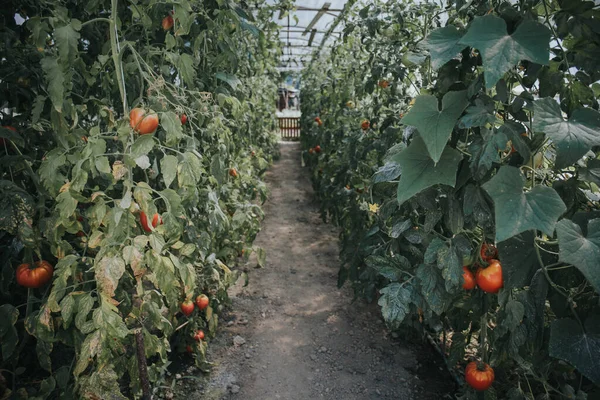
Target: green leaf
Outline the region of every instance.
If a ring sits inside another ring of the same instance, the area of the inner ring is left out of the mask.
[[[131,156],[134,160],[143,155],[147,155],[154,147],[154,139],[153,135],[140,135],[133,144],[131,148]]]
[[[515,300],[509,300],[505,306],[505,310],[506,316],[502,323],[505,325],[512,331],[518,327],[522,322],[523,318],[525,314],[525,309],[524,305],[520,302]]]
[[[120,279],[125,271],[125,262],[120,256],[107,256],[98,261],[95,266],[95,278],[101,293],[105,294],[110,297],[114,296],[117,287]]]
[[[401,172],[401,166],[394,162],[387,162],[384,166],[380,167],[371,179],[373,183],[388,182],[394,180],[400,176]]]
[[[177,157],[171,155],[167,155],[161,159],[160,164],[161,169],[165,186],[168,188],[172,183],[175,179],[177,175],[177,169],[178,161]]]
[[[566,210],[565,205],[555,190],[549,187],[538,185],[528,192],[523,192],[525,178],[517,167],[503,166],[491,180],[484,184],[483,188],[494,201],[495,207],[496,233],[496,241],[500,242],[527,230],[538,229],[552,237],[557,220]]]
[[[467,91],[459,91],[455,92],[449,92],[444,95],[442,102],[442,109],[438,109],[438,101],[437,97],[430,95],[421,95],[417,97],[413,106],[407,114],[402,118],[400,122],[407,125],[415,126],[418,130],[435,164],[439,161],[458,118],[469,104],[467,97]]]
[[[74,198],[73,198],[69,190],[65,190],[64,192],[60,193],[57,197],[57,208],[59,212],[62,219],[67,219],[73,215],[77,207],[78,201]]]
[[[474,105],[469,106],[466,110],[466,114],[459,120],[459,128],[466,128],[484,126],[487,124],[492,124],[496,121],[495,110],[495,103],[488,96],[481,96],[476,99]]]
[[[597,385],[600,385],[600,357],[597,356],[600,354],[600,319],[597,315],[587,319],[585,325],[585,332],[578,322],[570,318],[556,320],[552,322],[550,334],[549,349],[549,356],[569,362],[583,374]]]
[[[600,131],[600,113],[590,108],[579,108],[574,111],[569,120],[564,120],[558,103],[553,98],[544,98],[534,102],[534,109],[533,130],[539,132],[544,132],[554,143],[557,149],[556,168],[561,169],[573,164],[577,161],[594,146],[600,145],[600,136],[597,131]]]
[[[472,156],[471,158],[470,167],[473,174],[476,179],[482,179],[492,167],[494,163],[500,163],[500,153],[506,149],[508,138],[499,130],[497,131],[494,129],[489,130],[481,127],[481,137],[477,136],[469,146],[469,150]]]
[[[183,80],[189,87],[194,87],[194,79],[196,75],[195,66],[195,62],[194,58],[190,55],[186,53],[182,53],[178,59],[177,66]]]
[[[48,83],[48,94],[56,111],[62,112],[64,98],[65,78],[56,58],[44,57],[41,62],[41,65]]]
[[[200,161],[198,157],[191,153],[184,153],[184,159],[179,164],[177,169],[178,175],[178,183],[179,187],[195,186],[200,179],[202,172],[202,166]]]
[[[557,225],[557,231],[559,246],[559,260],[574,265],[582,273],[595,289],[600,294],[600,219],[596,218],[588,222],[587,231],[587,236],[583,235],[580,226],[570,220],[566,219],[561,220]]]
[[[18,319],[19,315],[19,311],[10,304],[0,305],[0,341],[1,345],[0,349],[2,354],[2,359],[6,361],[13,353],[17,346],[19,339],[17,331],[14,326]]]
[[[81,22],[74,19],[71,24],[60,27],[55,30],[55,37],[61,62],[64,65],[69,65],[73,63],[78,54],[78,44],[80,37],[79,31],[81,28]]]
[[[220,80],[225,82],[235,90],[242,82],[234,75],[228,73],[222,72],[217,72],[215,75],[216,78]]]
[[[511,139],[512,145],[525,161],[529,160],[531,156],[531,151],[529,147],[526,142],[521,135],[526,132],[526,129],[519,123],[512,121],[505,121],[503,125],[498,128],[498,133],[504,134],[509,141]]]
[[[99,329],[111,336],[117,338],[125,338],[128,334],[129,331],[122,318],[119,314],[119,310],[110,301],[114,301],[104,294],[101,294],[101,306],[94,311],[93,316],[94,325]]]
[[[412,227],[412,222],[409,218],[408,220],[399,221],[394,224],[391,229],[390,233],[390,237],[394,238],[395,239],[397,238],[406,231]]]
[[[467,45],[459,43],[463,36],[464,32],[451,25],[445,27],[434,30],[426,39],[424,42],[424,47],[430,52],[432,69],[436,70],[438,69],[447,62],[457,56]]]
[[[103,156],[104,157],[97,157],[95,160],[94,164],[96,168],[99,172],[107,174],[111,174],[112,172],[109,162],[108,158]]]
[[[507,23],[501,18],[493,15],[488,15],[481,17],[476,17],[471,24],[467,32],[458,43],[478,49],[482,56],[486,87],[488,89],[493,88],[498,80],[510,69],[522,60],[526,60],[545,65],[549,64],[549,45],[551,33],[549,29],[537,22],[530,20],[523,21],[511,35],[507,34]]]
[[[441,268],[442,276],[444,280],[445,288],[446,292],[453,292],[462,287],[463,280],[462,257],[459,256],[454,246],[445,246],[438,252],[437,259],[438,268]]]
[[[400,327],[399,326],[410,311],[411,292],[400,283],[394,282],[380,290],[381,296],[378,301],[378,305],[381,306],[382,314],[387,323],[394,328]]]
[[[419,280],[421,285],[421,293],[429,306],[437,315],[441,315],[445,310],[447,306],[447,300],[448,296],[445,289],[445,284],[443,279],[440,275],[440,271],[435,266],[424,264],[420,264],[415,275]]]
[[[458,169],[458,164],[463,156],[457,151],[449,147],[444,150],[437,164],[430,158],[424,143],[420,137],[415,137],[409,147],[394,157],[396,162],[401,166],[403,173],[398,184],[397,193],[398,204],[400,205],[418,193],[429,187],[439,184],[444,184],[454,187],[456,180],[456,173]]]
[[[166,141],[167,146],[175,147],[183,136],[182,126],[180,119],[174,112],[171,111],[167,112],[161,113],[161,127],[165,130],[167,134]]]

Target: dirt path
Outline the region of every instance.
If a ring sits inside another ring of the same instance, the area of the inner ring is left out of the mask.
[[[185,395],[189,399],[243,399],[258,400],[279,399],[294,400],[313,399],[442,399],[449,382],[424,381],[418,377],[421,368],[415,353],[431,352],[413,344],[413,350],[391,338],[380,319],[377,307],[359,302],[351,303],[352,295],[349,289],[338,290],[336,284],[338,265],[337,229],[320,221],[310,182],[300,164],[300,148],[298,144],[281,143],[281,158],[267,174],[266,181],[271,191],[270,199],[264,206],[266,217],[256,243],[267,251],[267,264],[265,268],[251,271],[249,287],[232,289],[232,312],[224,316],[220,334],[211,344],[209,357],[216,364],[208,382],[196,387],[195,393]],[[428,368],[440,376],[439,366],[432,367],[427,360]]]

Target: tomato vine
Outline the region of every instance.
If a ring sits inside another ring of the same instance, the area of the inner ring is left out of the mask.
[[[372,0],[348,9],[343,37],[327,52],[317,55],[303,76],[302,127],[305,162],[311,167],[314,186],[322,202],[322,215],[341,226],[341,259],[339,286],[349,282],[358,296],[377,301],[391,329],[410,327],[437,338],[450,370],[461,376],[468,361],[476,361],[467,372],[470,382],[490,364],[496,378],[473,386],[487,389],[483,395],[464,384],[459,395],[465,399],[595,398],[600,394],[599,358],[591,355],[600,352],[600,284],[598,180],[600,64],[594,55],[600,48],[598,21],[600,11],[594,2],[577,0],[487,1],[454,1],[407,3]],[[470,282],[472,270],[480,287]],[[324,150],[318,155],[313,152],[317,145]]]
[[[2,3],[0,29],[1,122],[0,175],[0,343],[0,398],[131,398],[149,395],[149,386],[164,380],[171,353],[189,350],[198,368],[207,369],[206,348],[218,325],[218,314],[228,302],[227,288],[243,274],[237,265],[255,251],[259,263],[264,263],[264,250],[253,245],[263,215],[258,204],[266,199],[266,188],[260,177],[276,155],[273,96],[276,91],[276,31],[270,21],[276,5],[250,9],[245,3],[169,1],[164,2],[107,0],[63,3],[52,0]],[[182,314],[180,304],[204,292],[199,310]],[[18,265],[46,261],[49,267],[21,269],[17,277]],[[236,180],[228,175],[236,170]]]

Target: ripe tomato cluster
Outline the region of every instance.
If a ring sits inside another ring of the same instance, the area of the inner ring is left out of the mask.
[[[130,111],[130,126],[138,133],[142,135],[147,134],[153,133],[158,128],[159,122],[158,115],[154,112],[150,110],[146,110],[142,108],[135,108]]]
[[[183,314],[189,317],[193,312],[196,305],[200,311],[201,311],[208,307],[209,303],[209,298],[205,294],[201,294],[196,297],[195,302],[192,302],[191,298],[188,298],[181,303],[180,308]]]
[[[147,232],[152,232],[153,229],[151,228],[149,224],[149,220],[145,212],[141,211],[140,214],[140,222],[144,231]],[[153,228],[156,228],[156,226],[163,223],[162,219],[158,213],[155,213],[152,218],[152,219],[151,223]]]
[[[475,276],[469,267],[470,266],[463,266],[463,289],[467,290],[471,290],[478,286],[485,292],[490,293],[498,293],[499,289],[503,287],[503,280],[502,267],[500,261],[496,259],[498,255],[496,247],[490,244],[484,243],[481,247],[480,252],[481,260],[490,264],[485,268],[477,265]]]

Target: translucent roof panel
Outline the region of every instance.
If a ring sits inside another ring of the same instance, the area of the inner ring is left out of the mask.
[[[276,23],[282,27],[279,35],[283,50],[280,60],[279,70],[295,70],[302,69],[310,60],[314,51],[322,46],[330,45],[341,32],[343,28],[341,24],[336,27],[324,44],[325,34],[332,26],[346,5],[347,0],[314,0],[302,1],[295,1],[295,9],[286,14],[285,12],[276,13],[273,18]],[[275,4],[275,0],[267,0],[268,4]]]

